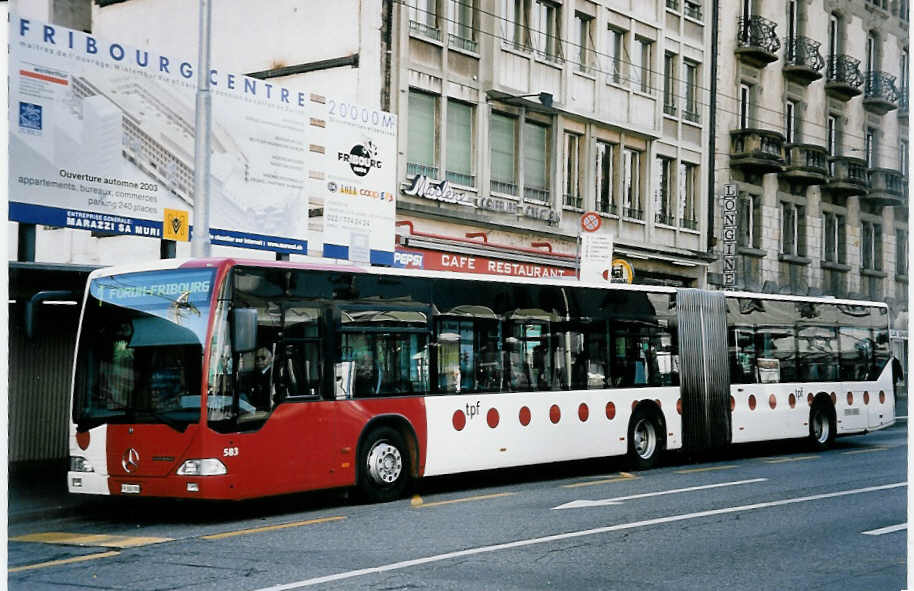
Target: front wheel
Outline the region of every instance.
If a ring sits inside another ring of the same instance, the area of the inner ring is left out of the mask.
[[[360,455],[358,487],[363,497],[370,502],[385,502],[400,498],[405,494],[409,481],[410,467],[409,452],[402,435],[396,430],[390,427],[379,427],[370,432],[364,441]]]
[[[639,408],[633,415],[629,425],[628,442],[628,455],[631,462],[636,469],[648,469],[656,465],[663,448],[661,436],[663,432],[659,427],[659,422],[653,414]]]
[[[821,401],[814,404],[810,412],[809,431],[809,441],[816,450],[824,450],[829,448],[833,443],[835,438],[836,428],[833,409],[826,403]]]

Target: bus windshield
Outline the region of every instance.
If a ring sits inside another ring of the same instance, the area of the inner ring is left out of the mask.
[[[169,270],[132,273],[95,278],[90,283],[78,346],[74,391],[73,419],[81,431],[105,423],[160,423],[183,431],[188,424],[199,422],[203,345],[205,341],[214,271],[209,269]]]

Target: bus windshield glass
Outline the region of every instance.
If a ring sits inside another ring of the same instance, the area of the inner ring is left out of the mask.
[[[199,422],[203,345],[205,341],[214,273],[212,269],[178,269],[124,274],[94,278],[89,287],[78,348],[74,393],[73,418],[81,431],[104,423],[160,423],[183,431],[188,424]]]

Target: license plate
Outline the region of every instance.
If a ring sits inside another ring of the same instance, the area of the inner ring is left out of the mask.
[[[123,483],[125,484],[121,484],[121,493],[126,494],[140,494],[140,484],[129,484]]]

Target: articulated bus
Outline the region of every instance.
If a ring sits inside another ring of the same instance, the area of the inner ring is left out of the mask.
[[[68,490],[73,493],[238,500],[308,490],[354,486],[369,500],[384,501],[403,496],[413,478],[626,454],[637,469],[650,468],[666,450],[713,448],[741,442],[804,438],[815,448],[827,448],[837,435],[868,432],[894,425],[893,365],[890,361],[888,309],[883,303],[647,286],[582,284],[577,282],[279,262],[212,260],[163,261],[155,266],[97,270],[90,276],[85,295],[73,373]]]

